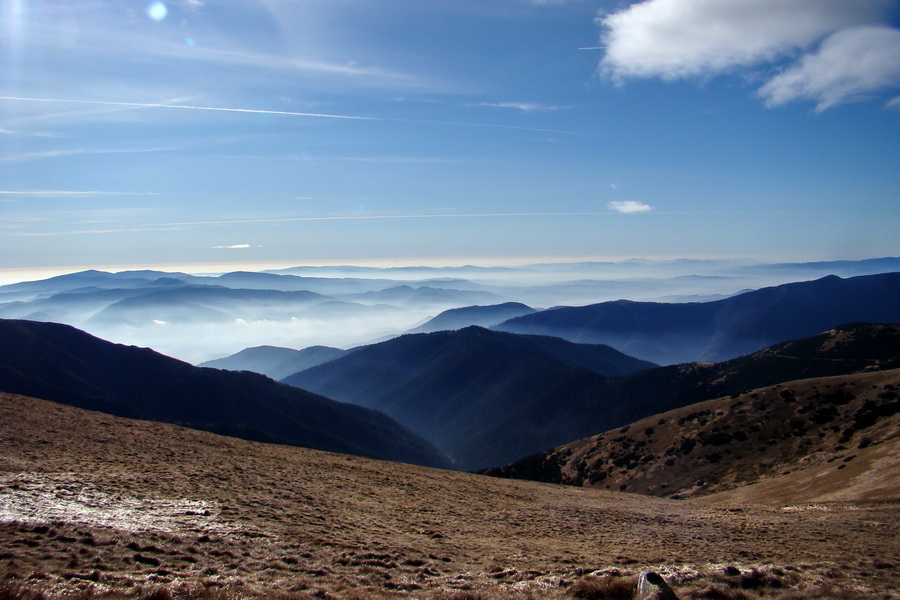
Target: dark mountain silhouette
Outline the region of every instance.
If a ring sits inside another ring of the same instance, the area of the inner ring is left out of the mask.
[[[353,353],[287,378],[283,381],[343,401],[383,410],[451,456],[459,469],[473,469],[502,463],[581,436],[574,432],[595,432],[591,410],[602,396],[609,375],[621,375],[654,366],[604,346],[573,344],[557,338],[513,335],[473,326],[454,332],[406,335],[384,342],[356,349]]]
[[[146,349],[113,344],[66,325],[15,320],[0,320],[0,390],[36,397],[125,417],[162,421],[252,440],[280,443],[432,466],[448,466],[444,457],[430,445],[381,413],[357,406],[344,404],[276,382],[259,374],[199,368]]]
[[[323,346],[314,346],[299,350],[270,346],[260,346],[246,349],[230,356],[205,362],[197,366],[239,371],[245,370],[263,374],[275,380],[279,380],[291,375],[333,360],[348,352],[341,349]]]
[[[718,301],[703,303],[672,304],[645,302],[615,301],[580,307],[557,308],[512,319],[496,326],[497,330],[519,333],[558,336],[575,342],[608,344],[628,354],[664,364],[699,361],[719,361],[750,353],[782,341],[804,337],[845,323],[858,322],[900,322],[900,272],[843,279],[834,275],[808,282],[794,283],[761,289]]]
[[[485,306],[473,306],[450,309],[439,314],[425,323],[409,331],[409,333],[427,333],[445,330],[456,330],[473,325],[484,327],[489,327],[513,318],[536,312],[532,307],[516,302],[510,302],[501,304]]]
[[[837,328],[813,337],[781,344],[747,357],[713,365],[684,365],[644,371],[620,382],[619,395],[649,406],[680,408],[660,411],[641,420],[516,461],[510,465],[485,471],[491,475],[577,485],[585,485],[659,495],[712,493],[813,464],[828,464],[855,454],[857,450],[896,438],[900,399],[900,325],[860,324]],[[705,401],[686,403],[691,396]]]

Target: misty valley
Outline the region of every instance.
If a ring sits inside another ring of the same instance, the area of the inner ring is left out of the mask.
[[[98,590],[96,582],[150,599],[151,594],[267,597],[276,590],[321,596],[470,593],[483,600],[521,592],[589,598],[629,597],[655,577],[689,598],[819,597],[824,589],[887,591],[898,583],[894,562],[859,563],[852,544],[873,544],[887,557],[897,549],[888,525],[896,509],[900,416],[900,259],[780,264],[717,261],[589,263],[502,268],[306,268],[203,276],[153,271],[88,271],[0,287],[0,409],[6,411],[0,441],[0,536],[19,550],[0,554],[12,598],[36,590]],[[815,520],[782,520],[792,506],[828,511],[834,528],[853,528],[861,509],[884,530],[857,530],[846,549],[813,541]],[[247,561],[222,562],[212,550],[201,558],[184,539],[211,539],[241,549]],[[566,521],[607,540],[574,549],[549,532]],[[724,538],[725,526],[686,537],[692,520],[728,517],[750,533]],[[94,546],[67,563],[64,547],[41,556],[30,550],[81,536]],[[452,504],[433,514],[397,492],[405,486]],[[378,497],[390,513],[365,521],[369,497]],[[277,514],[306,514],[301,529],[283,529]],[[528,550],[483,546],[499,534]],[[763,541],[773,526],[785,528],[779,549]],[[793,565],[791,560],[815,547],[822,560]],[[213,474],[220,491],[190,489]],[[625,509],[599,528],[592,515]],[[587,492],[591,510],[566,512]],[[133,506],[111,513],[109,494]],[[154,484],[150,473],[168,465],[175,469]],[[300,559],[281,558],[299,538]],[[652,540],[634,546],[625,541],[639,532]],[[106,455],[122,443],[127,461]],[[670,525],[657,532],[641,530],[641,523]],[[247,476],[290,479],[253,483]],[[316,518],[329,523],[314,539]],[[486,512],[482,488],[496,506]],[[23,421],[23,411],[45,416]],[[499,533],[518,522],[522,531]],[[34,580],[38,564],[49,570]]]

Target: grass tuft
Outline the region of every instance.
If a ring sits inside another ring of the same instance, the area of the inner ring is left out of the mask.
[[[690,600],[749,600],[749,596],[742,591],[723,585],[715,585],[687,592],[684,597]]]
[[[623,578],[606,576],[602,577],[593,577],[589,576],[580,579],[571,585],[566,592],[568,596],[581,600],[632,600],[636,589],[636,581],[630,577]]]

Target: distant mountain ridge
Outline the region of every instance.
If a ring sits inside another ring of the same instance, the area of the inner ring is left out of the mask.
[[[706,303],[667,304],[646,302],[616,301],[580,307],[563,307],[514,318],[493,328],[506,332],[556,336],[576,342],[608,344],[628,354],[663,364],[728,360],[788,340],[809,336],[830,328],[853,322],[877,322],[888,323],[900,321],[900,272],[847,278],[829,276],[813,281],[787,284],[756,290],[725,299]]]
[[[383,410],[455,459],[457,468],[467,470],[500,464],[504,457],[518,457],[566,440],[575,439],[585,426],[584,411],[602,391],[609,375],[621,375],[656,366],[633,358],[606,346],[573,344],[557,338],[513,335],[473,326],[457,331],[405,335],[385,342],[355,349],[353,353],[286,378],[282,381],[343,401]]]
[[[495,267],[422,268],[300,267],[280,272],[235,271],[212,276],[152,270],[109,272],[90,270],[40,280],[0,286],[0,318],[66,323],[116,342],[150,347],[196,364],[250,347],[268,345],[297,348],[319,345],[350,348],[410,332],[438,315],[439,321],[425,328],[456,329],[470,325],[496,326],[496,320],[469,315],[463,320],[440,322],[455,314],[442,312],[469,307],[517,303],[533,307],[587,307],[622,299],[645,303],[685,303],[730,299],[739,292],[829,274],[847,276],[900,270],[900,258],[789,264],[768,264],[742,260],[696,260],[593,262]],[[817,322],[807,331],[780,331],[755,342],[730,330],[730,323],[722,323],[726,335],[716,340],[716,331],[667,332],[664,328],[651,333],[620,335],[607,330],[602,338],[580,337],[584,331],[532,331],[588,343],[607,343],[628,354],[661,363],[724,359],[845,322],[876,319],[866,314],[847,314],[831,323]],[[619,308],[624,315],[647,312],[642,307]],[[764,329],[750,323],[750,333]]]
[[[261,346],[245,349],[231,356],[204,362],[197,366],[231,370],[244,370],[263,374],[275,380],[280,380],[293,374],[333,360],[345,354],[347,351],[335,348],[320,346],[309,347],[301,350],[269,346]]]
[[[524,304],[516,302],[507,302],[502,304],[482,306],[470,306],[446,310],[423,324],[408,331],[407,333],[427,333],[445,330],[455,330],[474,325],[488,328],[510,319],[536,312],[536,310]]]
[[[147,349],[113,344],[66,325],[16,320],[0,320],[0,390],[44,399],[125,417],[162,421],[252,440],[301,446],[388,460],[442,467],[450,466],[446,458],[428,443],[382,413],[361,407],[344,404],[276,382],[261,375],[195,367]]]

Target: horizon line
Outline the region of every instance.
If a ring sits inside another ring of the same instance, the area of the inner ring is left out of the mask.
[[[193,275],[217,275],[237,271],[263,272],[297,268],[324,269],[359,268],[376,270],[430,268],[500,268],[529,267],[545,265],[571,265],[587,263],[621,264],[631,262],[723,261],[765,264],[813,264],[821,262],[859,262],[871,260],[900,260],[900,256],[870,256],[862,258],[772,255],[679,255],[649,254],[644,256],[627,255],[502,256],[410,257],[355,258],[351,257],[329,259],[325,258],[305,261],[287,259],[178,262],[160,262],[80,265],[57,265],[22,267],[0,267],[0,286],[35,281],[92,270],[114,273],[145,270],[167,272],[180,272]]]

